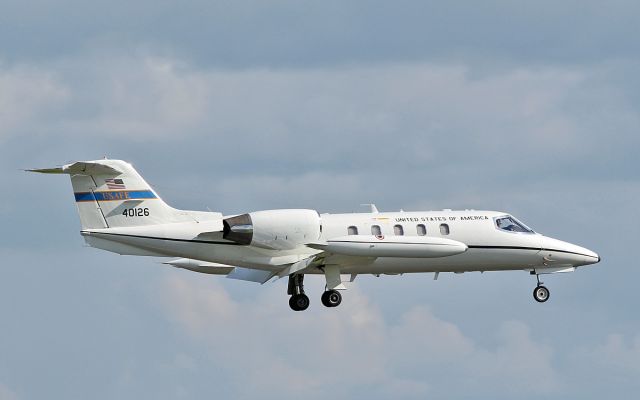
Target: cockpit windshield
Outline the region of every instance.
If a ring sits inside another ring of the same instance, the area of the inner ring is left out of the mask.
[[[526,233],[533,233],[535,232],[521,222],[511,216],[505,216],[503,217],[499,217],[495,219],[495,221],[497,228],[504,231]]]

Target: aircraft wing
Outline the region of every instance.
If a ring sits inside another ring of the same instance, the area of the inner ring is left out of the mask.
[[[274,273],[270,271],[259,270],[240,267],[235,267],[226,277],[230,279],[240,280],[259,283],[263,284],[270,280],[274,275]]]
[[[168,261],[163,263],[176,267],[202,273],[217,275],[223,275],[230,279],[242,280],[260,283],[265,283],[274,277],[281,278],[296,273],[302,273],[306,270],[321,265],[322,253],[298,261],[280,265],[278,266],[279,270],[273,271],[255,269],[214,263],[198,260],[183,258]]]
[[[304,273],[304,271],[310,268],[314,268],[322,264],[320,260],[324,258],[324,254],[321,253],[290,264],[281,270],[277,272],[277,276],[280,278],[296,273]]]
[[[276,274],[274,272],[240,267],[236,267],[223,264],[212,263],[193,259],[180,258],[180,259],[171,260],[163,263],[175,267],[190,270],[196,272],[217,275],[223,275],[230,279],[242,280],[264,284]]]

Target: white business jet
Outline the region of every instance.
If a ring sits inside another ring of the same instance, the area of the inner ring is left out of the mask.
[[[326,288],[320,299],[326,307],[337,307],[342,301],[340,290],[346,290],[345,281],[353,281],[358,274],[389,275],[424,272],[433,273],[436,280],[441,272],[524,270],[536,275],[537,285],[533,293],[535,300],[541,303],[549,299],[549,291],[540,281],[539,275],[544,274],[575,271],[576,267],[598,263],[601,257],[591,250],[538,234],[514,217],[504,212],[478,211],[379,212],[373,204],[369,213],[321,214],[314,210],[294,209],[258,211],[240,215],[224,216],[220,213],[178,210],[167,205],[128,162],[104,159],[70,164],[54,168],[28,170],[34,172],[70,175],[82,227],[81,234],[90,246],[124,255],[171,257],[165,264],[197,272],[225,276],[229,278],[262,283],[282,277],[288,277],[289,306],[297,312],[308,308],[309,300],[304,290],[303,280],[306,274],[325,275]]]

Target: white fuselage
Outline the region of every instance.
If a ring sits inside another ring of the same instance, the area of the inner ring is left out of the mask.
[[[320,229],[316,237],[312,237],[302,228],[287,235],[265,231],[261,239],[267,245],[239,244],[222,239],[221,233],[216,232],[219,222],[203,213],[198,214],[197,221],[145,226],[84,230],[83,234],[90,245],[123,254],[178,257],[269,271],[278,271],[282,265],[291,264],[322,252],[311,245],[350,235],[378,235],[382,242],[385,238],[401,236],[409,241],[418,236],[448,239],[463,243],[468,248],[463,253],[442,257],[384,257],[379,256],[363,257],[329,253],[323,260],[323,264],[339,265],[341,274],[398,274],[416,272],[451,272],[517,270],[537,270],[569,268],[599,262],[599,255],[587,249],[531,232],[517,232],[498,229],[495,218],[507,216],[507,213],[488,211],[445,211],[376,213],[325,214],[319,215]],[[305,273],[323,273],[319,268]]]

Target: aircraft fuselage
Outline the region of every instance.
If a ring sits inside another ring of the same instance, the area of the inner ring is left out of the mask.
[[[321,298],[326,307],[336,307],[341,301],[339,290],[346,289],[341,277],[349,273],[351,281],[359,274],[397,274],[427,272],[450,272],[524,270],[536,275],[539,283],[534,290],[535,301],[544,302],[549,298],[549,290],[541,284],[538,274],[570,272],[581,266],[599,262],[601,257],[588,249],[538,234],[507,213],[490,211],[477,211],[379,212],[372,204],[370,213],[320,214],[314,210],[297,209],[260,211],[224,217],[221,213],[178,210],[166,204],[133,167],[124,160],[104,160],[77,162],[58,167],[31,170],[47,174],[66,174],[70,176],[82,228],[81,233],[90,246],[121,254],[178,258],[164,263],[200,273],[224,275],[229,278],[263,283],[273,278],[288,277],[289,304],[294,311],[301,311],[309,307],[309,299],[304,292],[303,280],[305,274],[323,274],[326,279],[326,289]]]
[[[587,249],[535,233],[503,231],[496,227],[494,219],[509,214],[492,211],[447,211],[379,213],[321,214],[319,218],[321,228],[318,238],[308,238],[308,242],[321,242],[335,238],[349,235],[349,229],[357,229],[357,234],[372,235],[379,232],[383,237],[400,236],[407,238],[422,236],[444,238],[464,243],[468,249],[460,254],[443,257],[373,257],[367,258],[336,254],[325,258],[326,263],[341,265],[341,274],[397,274],[417,272],[453,272],[544,269],[558,267],[576,267],[599,262],[599,256]],[[294,262],[321,252],[304,244],[285,246],[291,248],[271,249],[249,245],[241,245],[214,235],[207,237],[198,237],[208,221],[204,218],[199,222],[92,230],[86,230],[82,233],[92,245],[110,250],[122,247],[121,253],[126,254],[152,255],[189,258],[210,262],[266,270],[276,270],[285,263]],[[323,273],[319,268],[306,273]],[[280,241],[286,243],[289,239],[284,237]],[[274,235],[274,242],[279,239]]]

